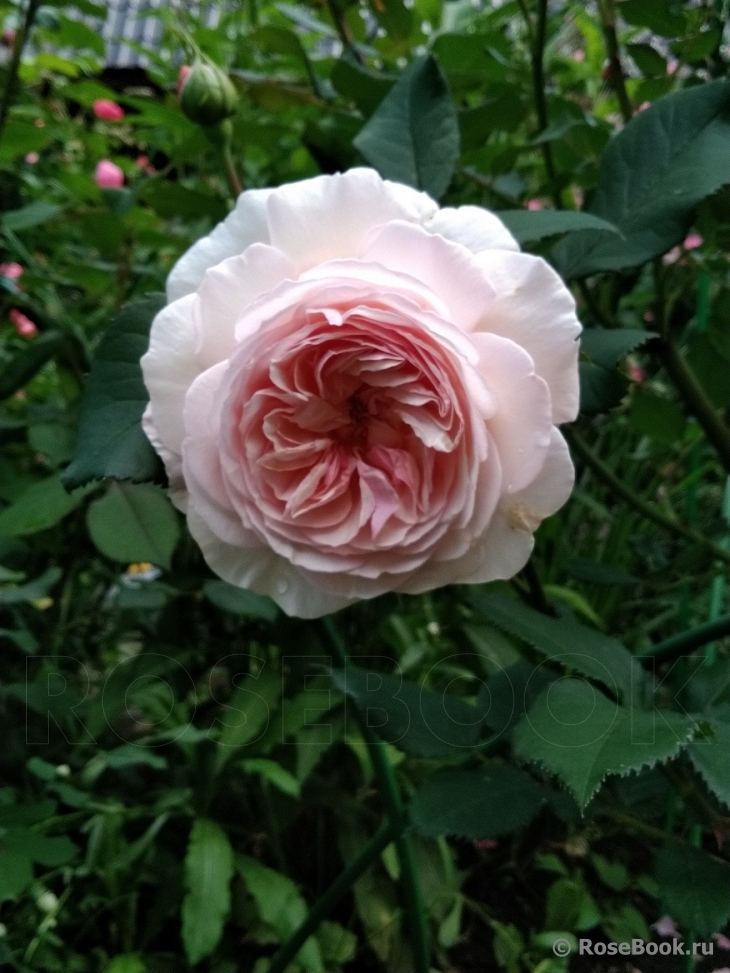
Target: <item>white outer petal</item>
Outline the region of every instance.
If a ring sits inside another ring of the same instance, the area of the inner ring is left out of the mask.
[[[429,233],[438,234],[453,242],[461,244],[476,254],[486,250],[496,249],[514,251],[520,251],[519,245],[507,228],[495,214],[485,209],[472,205],[465,205],[457,208],[442,208],[422,225]]]
[[[574,298],[558,274],[540,257],[501,250],[489,250],[475,256],[496,294],[495,300],[485,307],[481,320],[474,330],[490,332],[508,338],[525,348],[533,360],[537,374],[547,382],[551,394],[553,423],[558,424],[575,420],[579,406],[578,360],[581,326],[576,315]]]
[[[206,271],[227,258],[241,253],[254,242],[270,243],[266,215],[266,201],[274,190],[268,189],[253,189],[240,195],[232,212],[205,237],[198,241],[179,258],[168,276],[166,289],[168,301],[173,301],[194,292],[200,284]]]

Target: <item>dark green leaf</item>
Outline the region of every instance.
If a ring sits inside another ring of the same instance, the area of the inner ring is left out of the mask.
[[[667,63],[662,55],[649,44],[640,43],[627,45],[627,50],[643,74],[648,77],[663,77],[666,73],[667,67]]]
[[[711,736],[699,737],[689,745],[687,751],[689,758],[709,789],[723,804],[730,807],[730,724],[717,719],[710,719]]]
[[[686,415],[679,403],[656,394],[646,387],[639,386],[631,397],[630,421],[632,426],[641,433],[649,436],[659,442],[670,444],[677,443],[682,439],[686,423]]]
[[[101,340],[84,390],[74,458],[64,474],[64,482],[72,486],[107,477],[140,482],[159,479],[161,468],[160,460],[141,429],[141,417],[149,398],[142,378],[140,359],[147,349],[152,320],[165,302],[163,295],[151,295],[144,299],[129,305],[116,317]]]
[[[197,819],[193,825],[185,860],[185,883],[186,893],[182,908],[182,938],[188,962],[195,964],[213,952],[221,938],[225,922],[230,910],[230,884],[234,870],[234,855],[227,836],[217,824],[207,819]]]
[[[62,335],[56,332],[47,332],[40,335],[31,343],[15,356],[0,369],[0,399],[8,398],[30,381],[36,374],[61,348],[63,341]]]
[[[595,229],[618,234],[618,229],[608,222],[589,213],[572,210],[547,210],[532,211],[525,209],[498,211],[496,214],[520,243],[532,242],[553,235],[588,229]]]
[[[477,740],[482,719],[475,708],[457,696],[444,694],[440,695],[417,684],[396,676],[366,671],[353,666],[345,670],[332,669],[332,680],[339,690],[354,700],[363,713],[369,726],[381,737],[404,751],[421,757],[434,758],[452,756],[467,753]]]
[[[653,332],[635,329],[613,329],[591,328],[583,331],[581,335],[581,352],[586,355],[595,363],[605,368],[613,367],[627,354],[656,336]]]
[[[412,63],[401,76],[355,139],[355,146],[383,177],[424,190],[436,199],[441,197],[449,185],[459,154],[459,129],[456,114],[446,80],[433,57],[425,56]]]
[[[112,481],[105,496],[93,502],[87,511],[87,524],[92,541],[101,553],[113,559],[124,563],[147,562],[169,568],[172,554],[179,538],[180,532],[177,516],[169,501],[161,489],[151,484],[120,483]]]
[[[685,28],[685,18],[682,14],[675,12],[676,5],[670,0],[622,0],[618,7],[619,14],[629,24],[640,27],[647,27],[654,33],[664,37],[672,38],[683,32]]]
[[[684,748],[697,730],[697,725],[690,717],[670,711],[652,711],[620,706],[603,695],[586,681],[566,679],[555,683],[544,691],[516,729],[513,738],[515,755],[520,759],[536,763],[560,778],[583,808],[588,804],[606,777],[610,775],[623,775],[672,759]]]
[[[275,621],[279,613],[278,607],[271,599],[237,587],[221,580],[211,580],[205,582],[203,589],[206,598],[216,606],[222,610],[246,617],[264,620],[270,622]]]
[[[0,535],[17,537],[37,533],[54,526],[70,513],[89,491],[87,487],[70,493],[66,492],[58,476],[53,476],[28,486],[16,501],[0,513]]]
[[[372,71],[360,65],[345,54],[336,64],[332,72],[331,81],[337,92],[343,97],[353,102],[364,116],[369,117],[383,100],[395,83],[397,77]]]
[[[220,771],[231,758],[243,747],[261,738],[269,725],[272,713],[276,708],[282,689],[282,678],[274,673],[258,675],[258,677],[248,676],[238,688],[225,708],[225,719],[215,721],[212,729],[219,731],[215,767],[216,771]]]
[[[14,586],[5,586],[0,589],[0,605],[10,605],[34,601],[47,595],[50,589],[58,582],[62,575],[62,570],[58,567],[50,567],[41,575],[32,581]]]
[[[52,204],[42,201],[38,201],[16,210],[9,211],[3,214],[0,226],[4,229],[16,232],[26,230],[47,222],[63,211],[64,206]]]
[[[603,270],[614,270],[635,266],[664,253],[683,239],[697,203],[730,181],[730,82],[720,80],[680,90],[662,97],[646,110],[638,114],[610,143],[602,158],[598,186],[589,211],[617,225],[624,238],[619,240],[594,230],[577,233],[560,242],[553,250],[554,261],[564,276],[579,277]]]
[[[643,673],[635,659],[621,643],[595,630],[569,620],[553,618],[533,610],[521,602],[490,591],[472,595],[472,601],[478,612],[503,630],[529,643],[550,661],[600,682],[613,693],[628,701],[632,696],[632,687],[636,693],[643,682]]]
[[[417,792],[410,805],[410,817],[419,832],[428,837],[455,835],[475,840],[497,837],[517,830],[529,823],[545,802],[548,792],[524,772],[508,765],[495,763],[478,770],[442,770],[428,778]]]
[[[686,846],[667,845],[656,854],[655,865],[655,875],[659,885],[659,891],[662,908],[687,930],[692,930],[700,938],[709,940],[711,935],[724,927],[730,916],[730,864],[700,849]]]

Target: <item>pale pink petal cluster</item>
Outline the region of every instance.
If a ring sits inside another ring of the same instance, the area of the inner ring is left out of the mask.
[[[98,119],[111,122],[118,122],[124,119],[125,113],[122,107],[115,102],[107,99],[96,99],[93,103],[93,110],[94,114]]]
[[[24,268],[19,263],[14,262],[0,264],[0,276],[13,280],[19,279],[24,274]]]
[[[121,188],[124,184],[124,174],[121,168],[109,160],[101,160],[95,168],[94,181],[101,188]]]
[[[372,170],[358,169],[242,195],[228,218],[182,256],[168,277],[168,305],[156,316],[142,365],[150,401],[142,424],[166,465],[173,501],[186,512],[189,527],[211,568],[228,582],[273,597],[288,614],[312,618],[388,591],[419,593],[450,583],[476,583],[511,577],[527,563],[536,527],[568,499],[575,472],[557,424],[575,419],[578,407],[578,323],[571,294],[545,260],[523,253],[497,216],[474,206],[440,209],[426,194],[383,180]]]
[[[35,337],[37,333],[37,326],[30,318],[18,309],[14,308],[9,311],[9,317],[15,328],[18,335],[27,339]]]

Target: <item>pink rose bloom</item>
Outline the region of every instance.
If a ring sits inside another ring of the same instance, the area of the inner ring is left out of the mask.
[[[693,250],[701,247],[704,241],[703,237],[698,233],[694,233],[687,236],[683,242],[683,245],[686,250]]]
[[[24,268],[20,264],[13,262],[9,263],[4,263],[0,264],[0,275],[8,279],[16,280],[22,276],[24,272]]]
[[[113,101],[106,99],[96,99],[93,103],[93,110],[96,117],[101,120],[112,122],[117,122],[122,120],[126,116],[123,108]]]
[[[167,278],[168,305],[155,317],[142,369],[151,400],[143,418],[144,430],[166,465],[173,500],[187,515],[189,528],[212,569],[228,582],[272,597],[288,614],[312,618],[389,591],[417,594],[449,583],[478,583],[512,577],[528,561],[537,525],[566,502],[575,479],[571,458],[556,424],[574,420],[578,410],[578,322],[571,292],[544,259],[523,253],[497,216],[473,205],[442,209],[428,196],[361,168],[278,187],[242,193],[231,215],[181,257]]]
[[[26,154],[24,158],[27,163],[32,165],[36,164],[39,160],[39,154],[36,152],[30,152]]]
[[[37,333],[37,327],[34,322],[27,317],[24,313],[14,308],[9,311],[9,317],[16,329],[19,336],[26,338],[33,338]]]
[[[108,160],[102,160],[97,165],[95,171],[94,179],[97,185],[102,188],[121,188],[124,184],[124,172],[116,165]]]

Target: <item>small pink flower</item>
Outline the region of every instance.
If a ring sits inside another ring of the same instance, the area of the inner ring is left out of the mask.
[[[642,367],[634,363],[628,363],[628,372],[630,380],[635,383],[640,384],[644,382],[646,378],[646,375]]]
[[[644,101],[639,105],[637,109],[637,113],[643,112],[644,111],[651,107],[651,102],[647,101]]]
[[[147,174],[150,175],[155,173],[155,168],[149,161],[148,157],[145,155],[140,155],[135,161],[136,167]]]
[[[118,166],[109,160],[100,160],[95,169],[94,179],[97,185],[101,188],[121,188],[124,184],[124,173]]]
[[[693,250],[699,248],[704,242],[703,238],[699,233],[694,233],[687,236],[682,244],[686,250]]]
[[[575,62],[580,63],[585,60],[585,51],[581,49],[578,49],[572,52],[572,58]]]
[[[530,211],[540,211],[545,208],[544,204],[541,200],[537,199],[531,199],[526,203],[526,208]]]
[[[19,336],[30,339],[34,337],[37,333],[37,328],[34,322],[27,317],[24,313],[15,308],[10,310],[9,317],[16,329]]]
[[[176,86],[176,94],[179,99],[183,87],[189,76],[192,71],[192,67],[189,65],[182,65],[179,70],[177,83]]]
[[[658,935],[663,937],[678,936],[678,930],[675,922],[670,916],[665,915],[656,922],[652,924],[652,928],[656,931]]]
[[[675,74],[679,66],[679,62],[673,59],[667,61],[667,66],[666,70],[668,75],[672,75]]]
[[[25,159],[26,163],[33,165],[39,161],[39,154],[36,152],[30,152],[25,155]]]
[[[730,938],[729,938],[721,933],[714,933],[712,938],[721,950],[730,950]]]
[[[104,121],[115,122],[121,121],[125,117],[125,113],[121,106],[111,100],[105,99],[98,99],[93,102],[93,109],[95,116],[99,119]]]
[[[8,279],[15,280],[21,277],[25,269],[20,264],[13,262],[9,263],[4,263],[0,264],[0,276],[4,277]]]
[[[682,256],[681,247],[675,246],[662,257],[662,260],[665,265],[670,265],[679,262]]]

